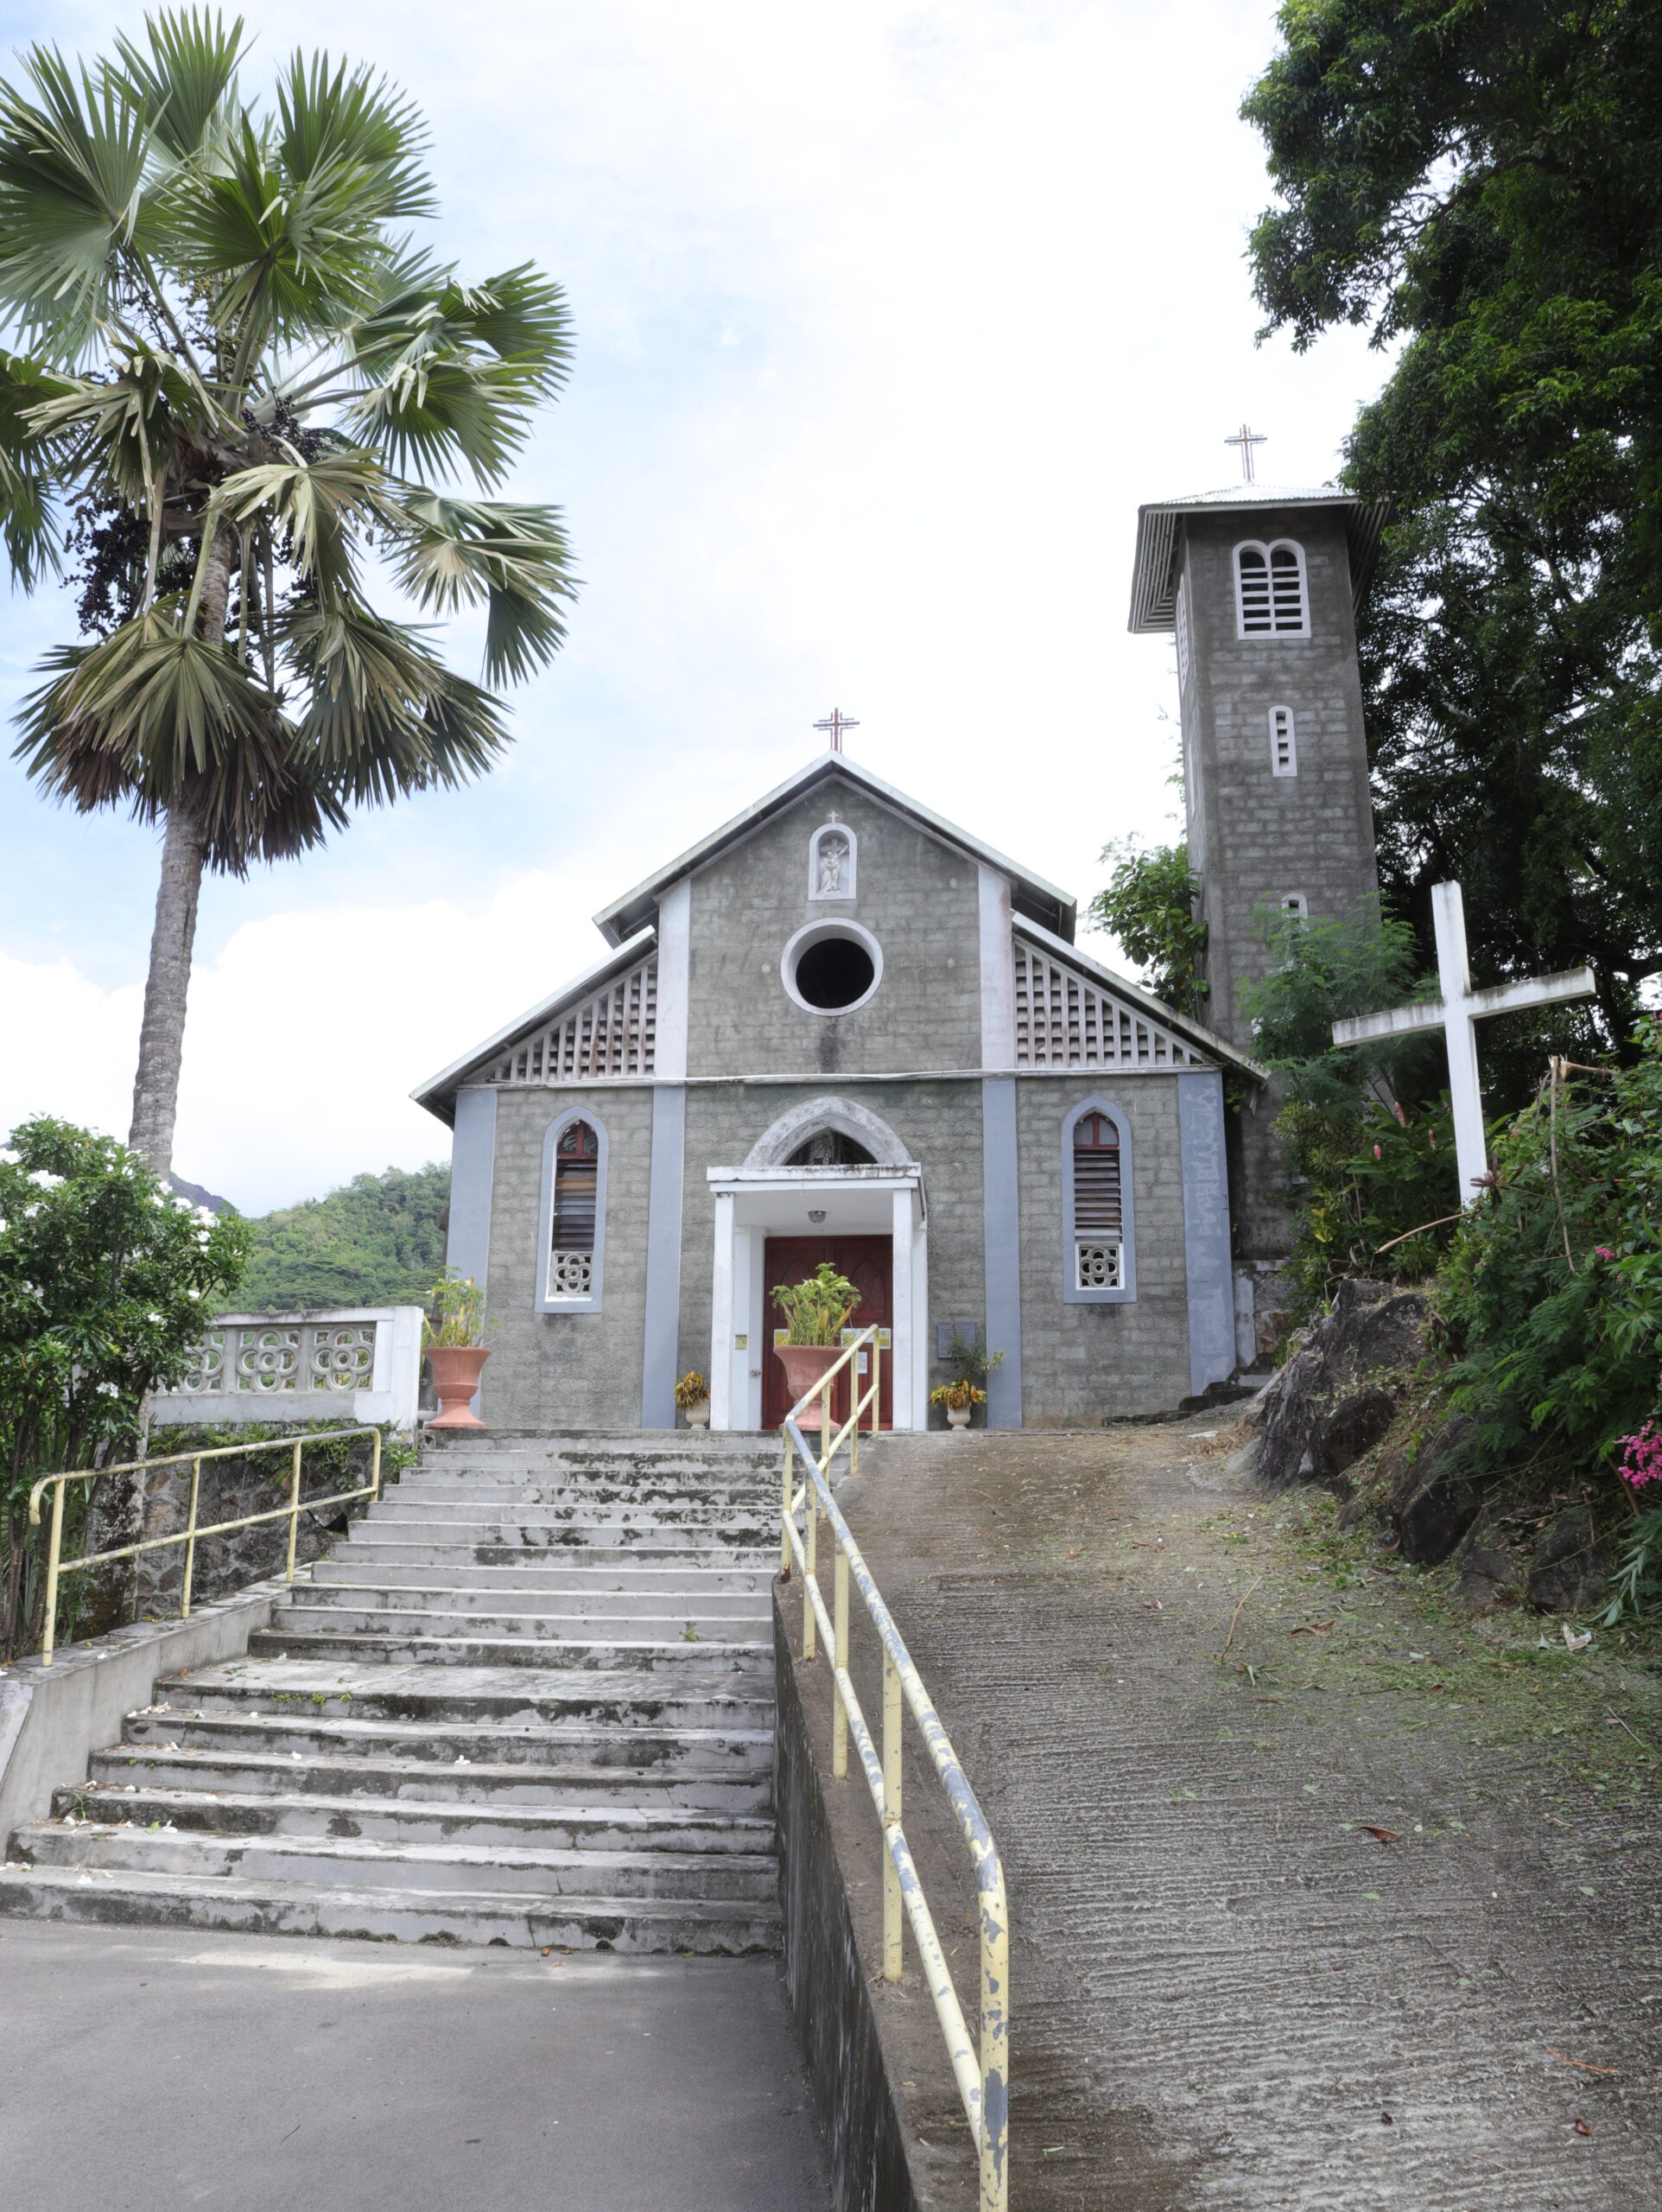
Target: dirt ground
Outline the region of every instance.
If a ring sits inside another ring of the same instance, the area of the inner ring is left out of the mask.
[[[1220,1416],[1093,1433],[887,1438],[839,1494],[999,1837],[1013,1905],[1012,2206],[1030,2212],[1642,2212],[1662,2204],[1662,1996],[1658,1933],[1662,1701],[1655,1675],[1616,1635],[1572,1652],[1557,1620],[1513,1612],[1472,1619],[1431,1580],[1334,1530],[1331,1500],[1309,1491],[1270,1501],[1231,1484]],[[932,2205],[966,2201],[967,2136],[929,2039],[933,2018],[912,1975],[878,2000],[907,2056],[909,2110]],[[906,1813],[937,1868],[953,1848],[914,1772]],[[973,1997],[975,1954],[959,1895],[955,1974]],[[875,1855],[856,1905],[875,1925]]]

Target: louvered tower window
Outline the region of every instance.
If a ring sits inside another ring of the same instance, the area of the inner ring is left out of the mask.
[[[580,1119],[566,1125],[555,1143],[549,1286],[549,1296],[587,1298],[593,1289],[593,1257],[596,1242],[599,1179],[599,1146],[595,1129]]]
[[[1304,563],[1301,548],[1289,540],[1269,545],[1251,542],[1236,547],[1234,557],[1237,592],[1239,634],[1242,637],[1308,634],[1309,626]]]
[[[1116,1289],[1122,1286],[1123,1217],[1120,1134],[1107,1115],[1093,1111],[1083,1115],[1075,1125],[1073,1135],[1073,1239],[1075,1287],[1082,1290]]]
[[[1272,772],[1278,777],[1292,777],[1297,774],[1295,727],[1292,711],[1285,706],[1277,706],[1269,709],[1269,724],[1272,746]]]

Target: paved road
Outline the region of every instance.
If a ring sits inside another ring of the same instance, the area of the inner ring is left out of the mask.
[[[828,2183],[774,1960],[663,1960],[455,1950],[14,1923],[0,1925],[0,2193],[9,2205],[94,2203],[104,2212],[168,2212],[200,2204],[223,2212],[827,2212]]]

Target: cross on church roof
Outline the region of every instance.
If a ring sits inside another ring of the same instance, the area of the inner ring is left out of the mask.
[[[1431,896],[1441,998],[1333,1023],[1335,1044],[1346,1046],[1429,1028],[1443,1029],[1448,1057],[1459,1179],[1464,1204],[1475,1204],[1488,1179],[1488,1166],[1476,1044],[1476,1022],[1504,1013],[1595,995],[1595,978],[1586,967],[1475,991],[1471,985],[1462,887],[1456,880],[1433,886]]]
[[[1258,434],[1252,431],[1244,421],[1238,432],[1226,438],[1224,443],[1240,448],[1244,480],[1250,482],[1255,480],[1255,471],[1253,448],[1257,443],[1267,442],[1267,434]]]
[[[829,750],[839,753],[843,751],[842,738],[844,731],[860,727],[858,721],[844,716],[840,708],[834,708],[830,715],[815,722],[813,726],[816,731],[827,733],[829,738]]]

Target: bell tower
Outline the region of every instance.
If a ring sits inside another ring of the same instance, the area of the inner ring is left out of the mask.
[[[1130,626],[1134,632],[1176,632],[1189,854],[1207,934],[1203,970],[1210,992],[1200,1018],[1247,1053],[1253,1039],[1238,1002],[1239,985],[1267,969],[1266,926],[1277,912],[1335,919],[1378,903],[1378,873],[1355,633],[1355,609],[1375,554],[1385,508],[1330,487],[1289,490],[1247,482],[1139,508]],[[1285,1166],[1270,1130],[1278,1102],[1263,1095],[1233,1122],[1231,1173],[1237,1272],[1238,1349],[1244,1361],[1272,1333],[1273,1274],[1290,1243]]]

